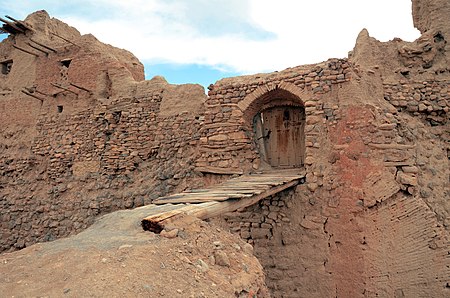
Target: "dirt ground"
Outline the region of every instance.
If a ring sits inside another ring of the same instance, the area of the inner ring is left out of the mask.
[[[206,222],[201,221],[179,224],[178,231],[174,229],[163,236],[141,230],[140,220],[149,214],[149,206],[131,210],[115,212],[102,217],[92,226],[78,235],[48,243],[40,243],[16,252],[0,255],[0,297],[268,297],[264,282],[263,268],[253,254],[252,246],[232,235]]]

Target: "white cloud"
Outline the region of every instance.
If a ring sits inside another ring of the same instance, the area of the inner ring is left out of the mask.
[[[185,64],[194,63],[224,68],[243,73],[251,73],[281,69],[292,66],[319,62],[334,57],[346,57],[349,50],[353,48],[358,32],[365,27],[371,35],[381,40],[388,40],[398,36],[409,41],[418,37],[418,32],[412,27],[411,6],[410,0],[343,0],[339,1],[333,0],[194,0],[190,1],[172,0],[145,0],[51,1],[39,1],[42,7],[30,6],[33,1],[18,0],[13,2],[0,0],[12,11],[17,11],[19,5],[33,10],[46,8],[53,16],[61,19],[85,33],[92,33],[100,40],[131,51],[144,63],[161,62]]]

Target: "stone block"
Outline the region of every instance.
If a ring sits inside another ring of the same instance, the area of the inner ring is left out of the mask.
[[[219,134],[212,136],[208,137],[208,140],[211,141],[224,141],[228,140],[228,135],[224,134]]]
[[[397,174],[397,178],[396,178],[399,183],[406,185],[416,186],[418,185],[418,181],[416,175],[413,173],[407,173],[400,171]]]
[[[271,233],[270,229],[266,228],[252,228],[250,233],[252,239],[263,239],[268,238],[271,234]]]
[[[87,174],[99,172],[100,168],[100,162],[98,161],[77,161],[79,162],[74,162],[72,166],[73,175],[78,178],[85,177]]]

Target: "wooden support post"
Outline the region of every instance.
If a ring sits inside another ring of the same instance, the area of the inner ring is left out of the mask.
[[[55,33],[51,32],[50,33],[60,38],[65,41],[74,45],[78,47],[80,47],[80,46],[65,38]]]
[[[12,46],[17,49],[22,51],[31,55],[33,55],[37,57],[39,57],[39,55],[35,53],[29,51],[18,46],[14,45]]]
[[[50,84],[53,86],[61,89],[72,93],[76,95],[77,95],[79,94],[69,89],[59,85],[52,83]]]
[[[47,57],[49,53],[33,45],[29,42],[26,42],[30,47],[37,50],[43,52]]]
[[[48,46],[37,41],[32,38],[30,38],[30,40],[38,45],[43,47],[49,50],[55,52],[53,53],[57,53],[58,52],[54,49]]]
[[[85,88],[72,83],[69,83],[70,85],[76,88],[80,89],[89,93],[92,95],[94,93],[90,90]]]
[[[26,33],[25,32],[22,28],[20,28],[16,25],[15,24],[4,19],[0,17],[0,21],[1,21],[6,24],[18,31],[22,33]]]
[[[21,90],[21,92],[29,96],[37,99],[41,101],[41,105],[42,104],[44,100],[41,98],[35,95],[24,90]]]

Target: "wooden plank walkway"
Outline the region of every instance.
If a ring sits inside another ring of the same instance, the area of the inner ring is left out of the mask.
[[[164,222],[179,215],[184,214],[194,216],[200,219],[204,219],[216,216],[228,212],[234,211],[254,204],[261,200],[305,181],[305,172],[297,170],[279,170],[254,174],[244,175],[230,179],[220,184],[202,189],[196,189],[158,198],[152,204],[159,205],[168,205],[177,204],[177,208],[151,215],[142,220],[143,229],[157,232],[163,229]]]

